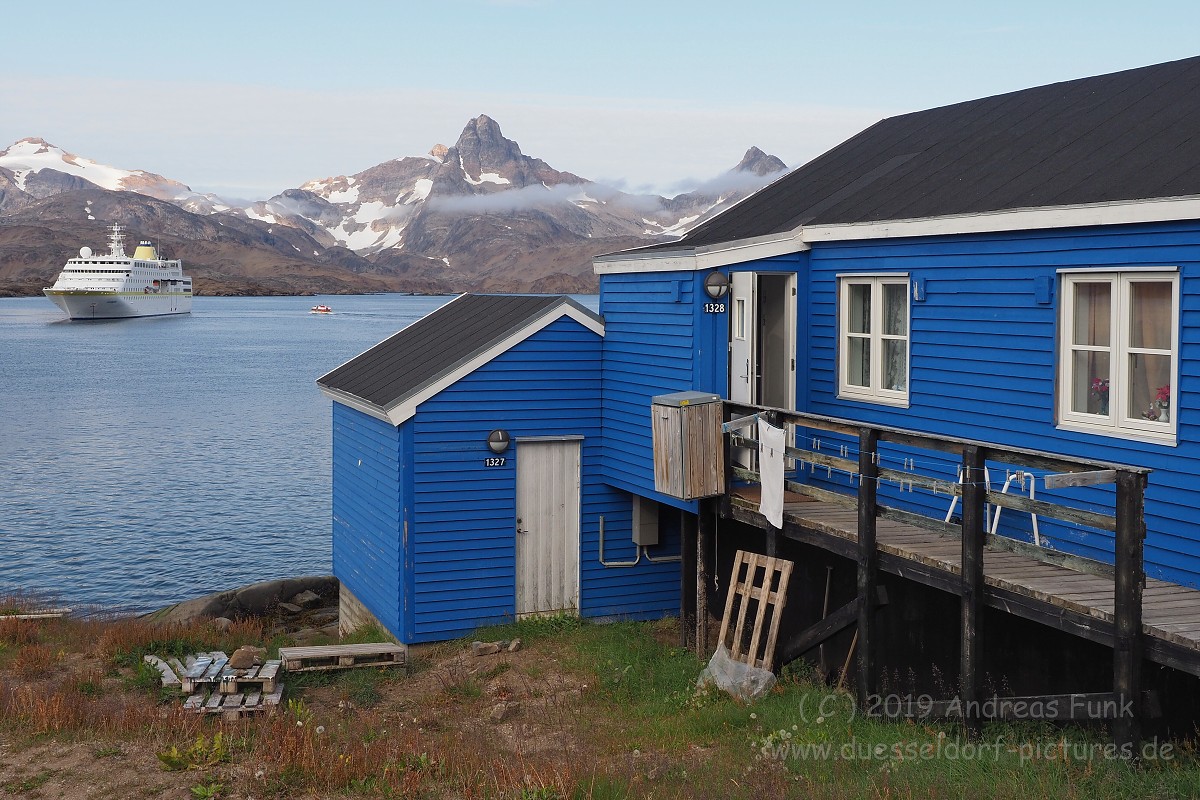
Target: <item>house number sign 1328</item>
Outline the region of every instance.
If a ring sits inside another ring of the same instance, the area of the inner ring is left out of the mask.
[[[726,306],[724,302],[708,302],[704,304],[704,313],[724,313],[726,309]]]

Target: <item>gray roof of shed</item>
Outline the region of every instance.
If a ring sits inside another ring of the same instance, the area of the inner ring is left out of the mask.
[[[626,252],[683,250],[787,232],[805,225],[841,224],[925,218],[1007,210],[1200,195],[1200,56],[1178,61],[1033,88],[885,119],[785,176],[735,206],[691,230],[682,239]]]
[[[316,380],[319,386],[356,397],[383,410],[415,395],[479,356],[535,319],[562,305],[569,305],[599,322],[601,318],[569,297],[550,295],[498,295],[464,294]]]

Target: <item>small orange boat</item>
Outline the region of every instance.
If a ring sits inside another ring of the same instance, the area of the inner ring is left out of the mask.
[[[310,313],[317,314],[328,314],[332,313],[332,307],[322,304],[320,304],[312,307]]]

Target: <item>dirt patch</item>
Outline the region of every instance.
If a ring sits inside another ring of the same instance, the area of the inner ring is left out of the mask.
[[[464,642],[417,647],[410,652],[411,671],[377,667],[283,676],[290,698],[303,704],[308,724],[322,730],[342,726],[356,731],[365,725],[377,734],[428,743],[431,753],[457,750],[478,761],[478,770],[502,775],[497,783],[542,780],[541,775],[505,775],[505,770],[537,771],[536,765],[590,757],[586,718],[587,681],[563,669],[561,643],[542,639],[515,651],[477,657]],[[260,768],[234,747],[229,761],[198,770],[166,771],[157,755],[171,744],[186,745],[195,735],[226,729],[235,738],[271,721],[267,718],[244,719],[232,725],[181,715],[182,696],[161,704],[152,692],[131,690],[132,668],[111,673],[97,653],[66,653],[56,662],[54,679],[26,680],[0,670],[0,691],[28,691],[49,696],[53,687],[89,682],[114,704],[133,707],[140,718],[160,719],[153,740],[100,729],[84,738],[57,734],[52,740],[0,733],[0,795],[35,798],[101,798],[122,797],[193,798],[193,788],[219,784],[218,798],[248,798],[280,795]],[[295,617],[293,628],[311,625],[313,611]],[[177,717],[188,727],[171,727]],[[288,792],[290,797],[304,797],[303,792]],[[288,712],[282,708],[272,713],[277,717]]]

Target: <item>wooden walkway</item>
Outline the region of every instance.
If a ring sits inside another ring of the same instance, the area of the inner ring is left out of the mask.
[[[1114,632],[1114,578],[1081,572],[1004,549],[988,547],[984,559],[984,604],[1112,647]],[[1148,578],[1143,593],[1143,631],[1145,635],[1145,656],[1152,661],[1200,676],[1200,591]],[[961,594],[961,538],[882,518],[878,519],[876,536],[880,570],[956,594]],[[808,498],[789,492],[786,498],[783,535],[854,559],[858,555],[857,510]],[[736,488],[730,496],[729,517],[763,528],[767,525],[757,512],[758,486]]]

